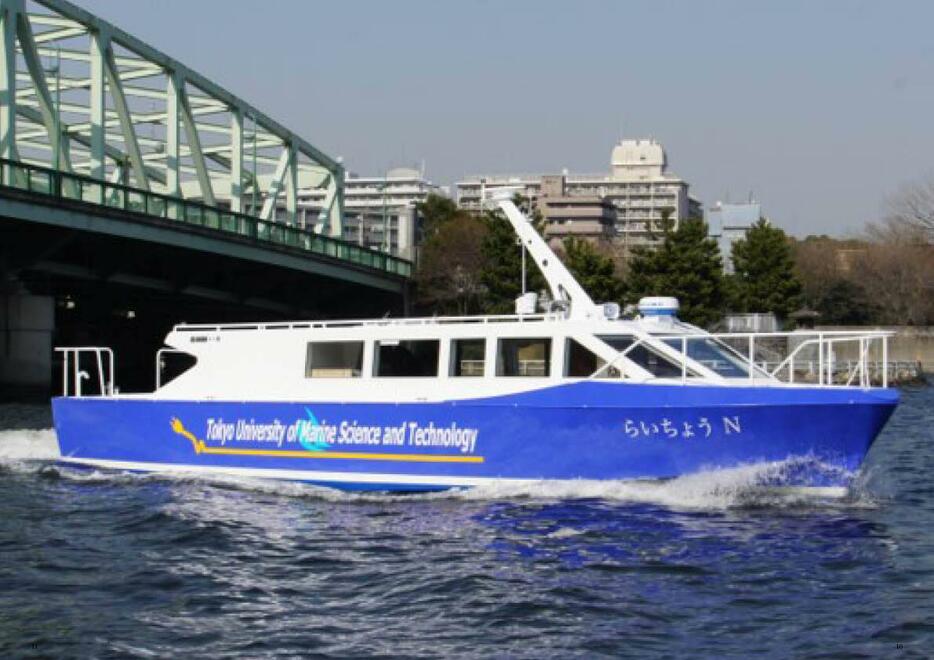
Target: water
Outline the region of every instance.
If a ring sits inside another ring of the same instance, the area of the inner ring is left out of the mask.
[[[0,434],[0,656],[94,657],[497,656],[519,657],[670,656],[928,656],[934,646],[934,387],[909,392],[872,452],[859,484],[842,500],[763,493],[750,489],[763,466],[693,476],[662,484],[578,483],[405,497],[345,495],[307,486],[240,480],[203,480],[79,471],[51,465],[57,449],[46,408],[0,405]]]

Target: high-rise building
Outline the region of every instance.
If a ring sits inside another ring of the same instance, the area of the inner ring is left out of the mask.
[[[595,243],[613,240],[617,216],[616,207],[605,197],[578,195],[574,196],[567,194],[567,182],[565,176],[547,175],[543,177],[537,201],[537,206],[542,215],[544,223],[544,236],[551,244],[559,244],[566,238],[572,237],[579,238]]]
[[[745,238],[746,231],[761,219],[761,205],[757,202],[751,201],[744,203],[723,203],[718,201],[715,205],[708,209],[707,213],[708,233],[709,237],[715,239],[719,246],[725,273],[734,273],[734,268],[731,256],[733,244],[738,240]]]
[[[412,168],[396,168],[388,171],[385,176],[374,176],[364,177],[348,172],[344,182],[344,213],[342,239],[372,248],[382,250],[404,258],[414,259],[418,219],[415,206],[431,193],[445,194],[445,190],[426,179],[423,172]],[[299,190],[298,198],[299,210],[309,218],[316,217],[322,208],[325,196],[321,190]]]
[[[625,247],[653,244],[658,239],[668,218],[676,227],[678,222],[690,217],[703,217],[702,203],[689,195],[689,184],[678,176],[667,171],[667,156],[661,144],[651,139],[620,140],[612,151],[609,175],[593,174],[564,174],[565,194],[569,197],[603,198],[610,201],[616,209],[616,221],[612,232],[615,242]],[[466,210],[479,210],[481,196],[485,191],[498,188],[513,188],[536,203],[541,195],[543,178],[550,175],[533,174],[529,175],[514,174],[510,175],[485,175],[468,177],[456,184],[456,198],[459,205]]]

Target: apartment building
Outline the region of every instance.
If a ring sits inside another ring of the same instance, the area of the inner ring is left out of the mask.
[[[606,199],[614,206],[616,217],[612,233],[614,241],[625,248],[654,244],[663,230],[666,217],[677,226],[678,222],[690,217],[704,217],[701,203],[690,195],[688,182],[668,171],[667,155],[661,144],[652,139],[623,139],[614,147],[611,154],[609,174],[562,174],[565,196]],[[505,175],[481,175],[468,177],[456,183],[456,200],[461,207],[468,210],[479,210],[481,197],[486,191],[499,188],[511,188],[529,198],[537,205],[542,194],[543,179],[553,175],[533,174],[509,174]]]
[[[546,175],[542,177],[542,182],[537,201],[537,206],[542,215],[544,223],[544,237],[553,245],[560,244],[565,238],[574,237],[597,243],[613,240],[617,217],[616,207],[606,198],[594,195],[580,195],[574,196],[567,194],[567,182],[565,176]]]
[[[424,172],[413,168],[397,168],[389,170],[384,176],[362,176],[348,172],[344,182],[344,212],[342,239],[414,260],[418,219],[415,206],[431,193],[445,194],[445,190],[425,178]],[[300,213],[310,220],[322,210],[325,197],[324,190],[299,190],[298,201]]]

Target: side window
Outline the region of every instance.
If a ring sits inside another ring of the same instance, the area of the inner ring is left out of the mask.
[[[567,338],[565,357],[565,376],[587,378],[605,366],[607,362],[572,338]],[[619,378],[621,374],[615,366],[604,369],[595,377],[600,378]]]
[[[518,377],[546,377],[550,374],[551,338],[505,338],[499,340],[497,355],[497,365],[496,372],[497,376]]]
[[[451,358],[450,375],[456,377],[480,377],[484,376],[485,360],[485,351],[486,343],[484,339],[454,339],[451,345]]]
[[[680,378],[682,374],[681,364],[674,361],[652,350],[642,343],[625,354],[627,358],[658,378]],[[599,336],[600,339],[618,351],[623,351],[630,347],[636,340],[631,336]],[[688,376],[694,376],[689,372]]]
[[[307,346],[305,378],[341,378],[360,377],[362,372],[363,351],[364,345],[363,341],[308,342]]]
[[[439,352],[440,340],[402,340],[392,341],[388,340],[376,342],[374,374],[379,377],[434,377],[438,376]]]

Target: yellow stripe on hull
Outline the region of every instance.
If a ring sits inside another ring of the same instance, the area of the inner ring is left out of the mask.
[[[172,430],[190,441],[196,454],[259,456],[286,458],[364,460],[387,461],[441,463],[484,463],[484,458],[480,456],[443,455],[431,454],[402,454],[347,452],[249,449],[241,448],[214,447],[206,445],[203,441],[187,430],[177,418],[172,418],[171,423]]]

